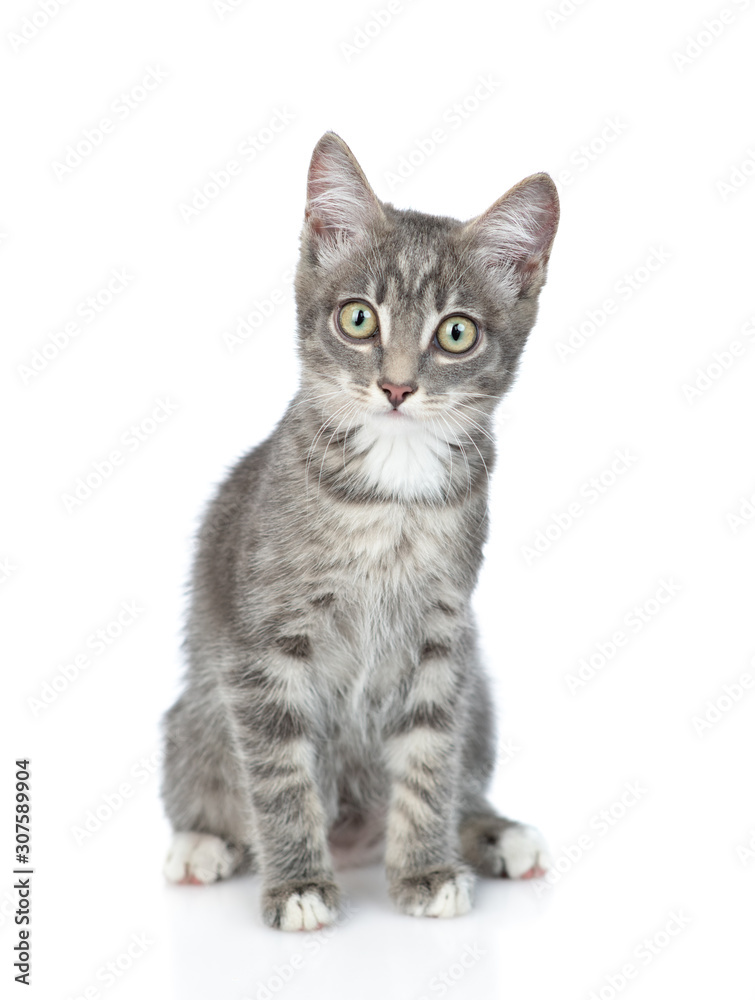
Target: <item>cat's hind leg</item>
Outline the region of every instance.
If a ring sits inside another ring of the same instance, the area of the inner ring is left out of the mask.
[[[178,884],[204,885],[229,876],[238,868],[243,852],[239,847],[230,844],[215,835],[192,832],[178,832],[173,835],[172,841],[164,867],[164,874],[168,881]]]
[[[460,846],[464,859],[478,874],[489,877],[506,877],[514,879],[527,879],[542,876],[550,866],[551,861],[546,842],[541,832],[536,827],[501,817],[486,798],[485,791],[489,784],[496,764],[494,733],[495,728],[488,682],[480,668],[470,670],[473,686],[470,701],[470,714],[465,735],[463,793],[458,826]],[[474,647],[470,655],[470,667],[474,668],[478,663]]]
[[[506,877],[514,879],[528,879],[543,876],[550,866],[551,861],[546,842],[542,834],[536,827],[504,818],[491,811],[468,814],[462,817],[459,830],[462,853],[466,861],[481,875],[492,877]]]
[[[162,792],[166,810],[174,832],[164,869],[165,878],[174,883],[199,885],[207,884],[252,867],[252,849],[245,842],[247,825],[244,821],[243,792],[237,777],[237,765],[230,749],[225,725],[219,712],[213,709],[211,697],[199,697],[189,690],[166,715]]]

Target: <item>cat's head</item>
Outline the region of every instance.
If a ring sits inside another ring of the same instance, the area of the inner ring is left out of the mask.
[[[538,294],[545,281],[547,264],[558,221],[559,207],[555,185],[547,174],[536,174],[520,182],[481,215],[467,222],[395,208],[377,198],[350,150],[336,134],[327,132],[315,147],[309,170],[306,209],[296,287],[303,388],[325,422],[351,431],[363,427],[368,436],[427,435],[449,443],[476,436],[475,425],[483,431],[494,408],[512,382],[521,351],[536,317]]]

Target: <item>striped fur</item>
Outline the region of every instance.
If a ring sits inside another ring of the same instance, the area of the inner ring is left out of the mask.
[[[336,918],[339,896],[334,876],[333,851],[352,854],[359,844],[384,855],[392,895],[401,910],[415,915],[450,916],[470,908],[472,873],[506,875],[505,836],[516,825],[517,865],[527,864],[528,830],[498,816],[484,798],[494,761],[492,712],[470,607],[488,527],[488,476],[494,461],[490,416],[510,384],[534,317],[559,210],[552,182],[543,174],[521,184],[479,219],[467,224],[396,209],[377,200],[346,145],[328,133],[315,149],[296,285],[302,385],[272,435],[239,462],[210,504],[200,530],[186,640],[188,667],[185,691],[166,716],[165,806],[178,838],[169,862],[169,878],[204,882],[250,866],[263,876],[263,919],[285,929],[317,927]],[[432,341],[440,320],[457,310],[475,319],[483,337],[469,356],[446,356]],[[351,298],[367,299],[379,315],[380,335],[367,342],[347,342],[333,322],[339,304]],[[398,414],[391,412],[380,381],[416,386]],[[534,837],[530,873],[544,867],[544,846]]]

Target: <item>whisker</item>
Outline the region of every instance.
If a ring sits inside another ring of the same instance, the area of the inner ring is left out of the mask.
[[[486,438],[492,443],[495,444],[495,438],[493,434],[465,414],[462,414],[464,420],[466,420]],[[453,408],[455,413],[456,412],[461,409],[465,404],[457,404],[457,406]]]
[[[485,471],[488,483],[489,485],[490,479],[489,472],[484,458],[477,444],[472,437],[459,421],[455,420],[452,414],[446,414],[454,423],[458,425],[477,451]]]
[[[349,400],[346,405],[346,407],[342,407],[338,412],[340,413],[344,408],[347,409],[347,414],[341,419],[328,440],[323,453],[318,480],[318,489],[320,488],[322,476],[324,469],[324,465],[330,445],[337,434],[344,421],[348,415],[348,407],[355,407],[353,401]]]
[[[342,406],[337,409],[333,415],[322,422],[308,450],[305,466],[305,486],[307,501],[309,501],[309,470],[316,446],[319,440],[329,425],[329,421],[335,420],[340,413],[350,405],[350,401],[347,400]]]
[[[465,496],[469,496],[471,492],[472,481],[471,470],[465,449],[455,434],[449,420],[448,412],[440,414],[440,417],[449,429],[452,437],[457,438],[455,442],[461,452],[465,465],[467,480],[467,488],[465,492]],[[451,452],[451,445],[449,441],[449,452]]]

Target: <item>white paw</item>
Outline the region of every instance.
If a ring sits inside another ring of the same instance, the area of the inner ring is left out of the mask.
[[[498,844],[503,868],[511,879],[540,877],[550,866],[551,860],[545,840],[541,832],[535,827],[523,824],[516,824],[505,829],[501,836]]]
[[[471,911],[474,880],[474,876],[466,873],[454,877],[441,885],[430,899],[416,902],[405,911],[412,916],[447,918],[463,915]]]
[[[197,833],[175,833],[164,867],[164,873],[169,882],[189,884],[207,884],[230,875],[234,867],[235,855],[233,851],[222,839],[212,835]]]
[[[281,917],[280,928],[285,931],[315,930],[334,923],[338,915],[337,910],[330,908],[316,892],[306,892],[304,893],[293,893],[286,901]]]

